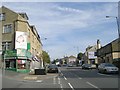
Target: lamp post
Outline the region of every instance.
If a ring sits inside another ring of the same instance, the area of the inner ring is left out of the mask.
[[[45,65],[45,61],[43,59],[43,55],[41,53],[42,60],[43,60],[42,64],[42,68],[46,68]],[[43,38],[40,40],[47,40],[49,38]],[[43,47],[43,44],[42,45]],[[43,51],[42,52],[43,54]]]
[[[120,39],[120,34],[119,23],[118,17],[112,16],[106,16],[106,18],[116,18],[118,30],[118,35]]]

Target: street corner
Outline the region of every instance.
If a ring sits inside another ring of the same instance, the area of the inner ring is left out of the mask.
[[[44,80],[57,77],[60,75],[52,73],[48,73],[45,75],[35,75],[37,78],[37,80]]]

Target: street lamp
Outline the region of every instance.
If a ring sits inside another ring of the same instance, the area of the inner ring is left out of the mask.
[[[112,16],[106,16],[106,18],[116,18],[118,30],[118,35],[120,39],[120,33],[119,24],[118,17]]]

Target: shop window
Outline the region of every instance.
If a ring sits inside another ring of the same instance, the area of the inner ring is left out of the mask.
[[[17,60],[18,65],[18,69],[26,69],[26,61],[24,60]]]
[[[6,62],[6,68],[16,68],[16,61],[14,60],[6,60],[5,64]]]

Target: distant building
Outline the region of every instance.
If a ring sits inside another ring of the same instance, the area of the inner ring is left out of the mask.
[[[99,40],[97,40],[97,44],[92,46],[88,46],[86,49],[85,53],[83,55],[83,59],[84,63],[93,64],[97,65],[98,64],[98,60],[96,55],[97,49],[101,48],[101,45]]]
[[[77,58],[76,57],[71,55],[71,56],[68,57],[67,62],[68,66],[70,63],[72,65],[76,65],[76,62]]]
[[[39,34],[38,34],[37,30],[34,25],[30,25],[28,22],[28,18],[29,19],[26,13],[17,13],[3,6],[0,9],[0,23],[2,23],[0,27],[1,30],[0,31],[2,31],[2,35],[1,34],[0,36],[2,36],[2,45],[1,44],[0,46],[2,46],[3,55],[3,61],[1,62],[5,62],[4,67],[5,68],[9,70],[13,70],[19,72],[28,72],[31,70],[29,69],[41,68],[43,67],[42,54],[42,45]],[[1,41],[1,38],[0,39]],[[1,47],[0,48],[1,50]]]

